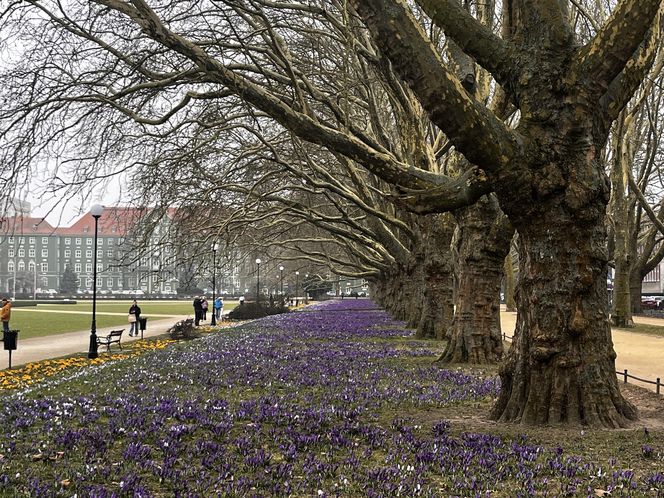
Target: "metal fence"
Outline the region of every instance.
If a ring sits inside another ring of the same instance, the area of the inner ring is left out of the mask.
[[[661,387],[664,386],[659,377],[654,381],[649,380],[640,378],[629,374],[627,368],[623,371],[616,371],[617,375],[623,377],[624,383],[628,383],[628,378],[633,379],[647,384],[656,385],[655,390],[657,394],[661,394]],[[503,332],[503,341],[512,341],[512,336],[507,336],[507,334]]]

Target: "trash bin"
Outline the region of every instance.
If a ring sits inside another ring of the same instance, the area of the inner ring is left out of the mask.
[[[3,331],[4,350],[12,351],[17,349],[17,337],[19,330],[10,330],[6,332]]]
[[[148,317],[140,317],[139,320],[139,325],[140,329],[142,332],[146,330]]]

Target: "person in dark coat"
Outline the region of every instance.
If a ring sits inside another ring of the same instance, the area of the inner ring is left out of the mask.
[[[200,297],[196,296],[193,301],[193,305],[195,318],[195,326],[199,326],[200,321],[202,318],[203,314],[202,301]]]
[[[130,327],[129,336],[139,336],[139,321],[141,312],[141,308],[138,305],[135,299],[129,309],[129,316],[135,317],[130,320]]]

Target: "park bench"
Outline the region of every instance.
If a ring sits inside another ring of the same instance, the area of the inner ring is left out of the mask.
[[[97,336],[97,345],[107,346],[107,350],[110,354],[110,347],[112,343],[117,343],[120,349],[122,350],[121,342],[121,337],[125,329],[121,329],[119,330],[111,330],[109,334],[103,337]]]

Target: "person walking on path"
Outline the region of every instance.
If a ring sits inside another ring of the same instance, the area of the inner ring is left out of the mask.
[[[202,318],[202,320],[206,321],[207,320],[208,302],[204,295],[201,300]]]
[[[202,317],[202,301],[200,297],[196,296],[193,301],[194,314],[195,320],[195,326],[199,326],[200,321]]]
[[[221,297],[217,297],[214,302],[213,307],[214,305],[214,312],[217,319],[221,319],[221,312],[223,308],[223,301]]]
[[[0,313],[0,318],[2,322],[3,328],[3,332],[9,332],[10,328],[9,323],[11,316],[11,309],[12,303],[6,298],[2,298],[2,307]]]
[[[138,305],[135,299],[129,309],[129,318],[130,327],[129,336],[138,336],[139,326],[139,321],[141,312],[141,308]]]

